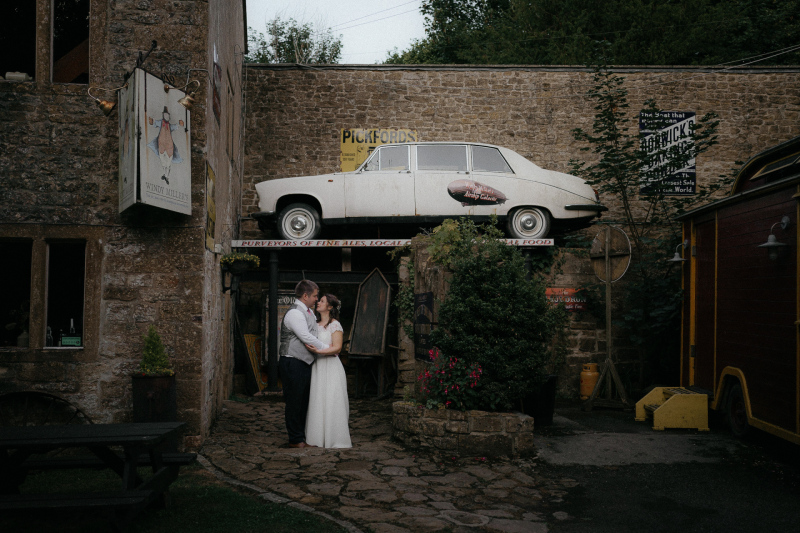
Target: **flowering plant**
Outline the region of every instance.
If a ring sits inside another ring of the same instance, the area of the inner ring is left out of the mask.
[[[260,266],[260,258],[255,255],[247,253],[241,253],[235,252],[223,255],[220,260],[220,264],[226,267],[230,267],[233,263],[237,261],[241,261],[249,263],[256,267]]]
[[[436,407],[465,410],[475,408],[478,403],[479,395],[476,389],[482,373],[481,367],[477,362],[470,363],[462,358],[444,356],[435,348],[429,351],[432,361],[430,368],[426,369],[418,378],[427,409]]]

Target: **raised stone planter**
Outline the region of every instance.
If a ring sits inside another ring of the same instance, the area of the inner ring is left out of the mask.
[[[482,411],[463,411],[443,409],[428,410],[409,402],[394,402],[393,407],[393,437],[407,445],[440,450],[450,454],[462,456],[528,456],[534,454],[534,439],[533,435],[534,419],[521,413],[493,413]]]

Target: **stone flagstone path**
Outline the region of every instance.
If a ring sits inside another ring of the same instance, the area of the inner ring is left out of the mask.
[[[266,397],[243,403],[229,400],[200,453],[213,467],[242,486],[258,491],[262,497],[330,517],[350,531],[388,533],[418,531],[481,531],[546,533],[550,522],[573,519],[559,508],[567,489],[578,485],[571,479],[545,479],[536,471],[536,458],[489,460],[478,457],[442,457],[427,451],[408,449],[391,438],[391,400],[351,400],[351,435],[354,448],[342,450],[314,448],[288,449],[283,416],[284,404],[280,398]]]

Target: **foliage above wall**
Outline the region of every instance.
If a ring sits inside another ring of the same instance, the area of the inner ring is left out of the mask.
[[[585,65],[592,61],[596,41],[608,42],[615,65],[710,65],[733,62],[746,64],[795,65],[800,61],[800,48],[797,37],[800,26],[800,0],[696,0],[689,2],[626,0],[608,0],[601,2],[588,2],[584,0],[422,0],[421,11],[425,16],[426,39],[416,42],[407,50],[390,54],[386,63]]]

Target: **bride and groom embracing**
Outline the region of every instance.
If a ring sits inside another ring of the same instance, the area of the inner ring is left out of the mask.
[[[338,318],[341,305],[338,299],[329,293],[320,297],[318,285],[308,280],[301,280],[295,288],[296,301],[284,316],[280,333],[279,366],[285,403],[285,419],[289,440],[289,447],[296,448],[313,447],[336,448],[348,448],[352,446],[349,431],[349,404],[346,379],[344,368],[338,356],[343,344],[343,330]],[[321,318],[318,323],[313,309],[317,310]]]

